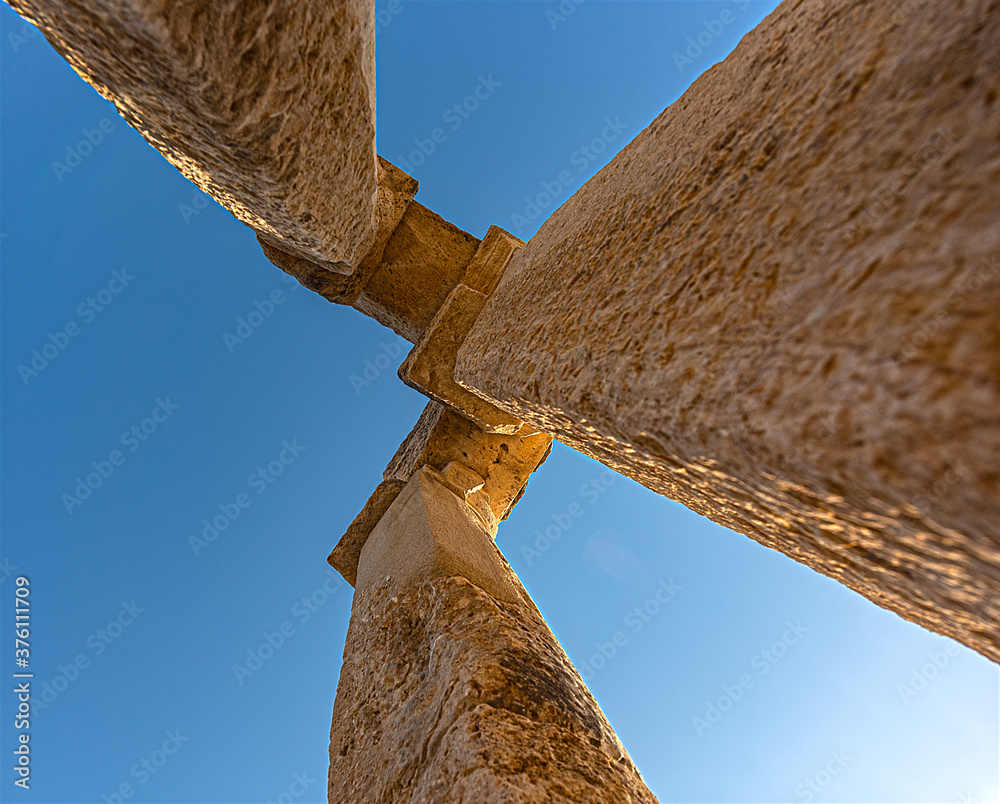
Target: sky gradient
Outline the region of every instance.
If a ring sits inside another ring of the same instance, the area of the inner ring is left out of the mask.
[[[330,717],[350,610],[351,588],[324,563],[328,552],[364,503],[426,402],[394,376],[409,345],[354,309],[334,306],[291,281],[263,257],[252,233],[180,175],[5,5],[0,10],[0,547],[3,651],[0,800],[14,802],[324,802]],[[976,653],[901,619],[824,577],[558,445],[499,534],[499,544],[587,681],[653,791],[664,802],[984,802],[998,800],[998,667]],[[775,2],[396,2],[378,3],[378,151],[421,181],[418,201],[478,237],[494,222],[524,238],[774,8]],[[31,790],[13,786],[14,589],[18,575],[31,580],[33,693]],[[475,110],[464,101],[481,87]]]

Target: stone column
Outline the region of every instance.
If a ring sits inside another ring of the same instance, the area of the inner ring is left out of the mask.
[[[712,68],[565,204],[516,253],[458,350],[454,377],[464,389],[632,478],[853,588],[880,605],[1000,661],[1000,131],[1000,3],[990,0],[946,4],[922,0],[854,3],[786,0],[721,63]]]
[[[321,3],[292,0],[195,0],[191,2],[161,2],[157,0],[11,0],[11,6],[36,25],[78,74],[118,108],[121,115],[186,176],[267,241],[287,254],[315,261],[330,271],[351,274],[376,239],[374,0],[336,0]]]
[[[450,463],[442,473],[426,465],[412,475],[365,540],[357,565],[355,594],[331,729],[329,791],[330,804],[428,802],[479,804],[545,802],[552,804],[655,802],[600,709],[492,539],[487,522],[465,501],[482,487],[482,478],[460,464]]]

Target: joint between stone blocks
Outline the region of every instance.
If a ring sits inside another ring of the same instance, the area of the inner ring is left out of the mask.
[[[343,272],[336,271],[327,265],[288,253],[272,243],[262,233],[257,233],[257,238],[263,252],[270,262],[298,280],[302,285],[335,303],[353,305],[380,265],[387,245],[418,190],[418,181],[379,155],[377,159],[377,186],[374,210],[374,230],[373,241],[364,258],[356,265]]]
[[[328,561],[352,585],[356,584],[360,555],[369,537],[406,485],[418,471],[424,468],[437,473],[443,483],[462,499],[486,532],[495,537],[499,522],[506,518],[523,493],[530,476],[547,457],[553,440],[543,433],[526,436],[485,432],[466,417],[432,400],[426,407],[417,423],[384,470],[382,480],[328,557]]]
[[[458,383],[454,378],[458,351],[499,281],[514,252],[523,246],[524,242],[497,226],[491,226],[466,269],[461,281],[453,289],[397,372],[403,382],[429,397],[458,411],[470,419],[486,432],[527,435],[537,431]]]

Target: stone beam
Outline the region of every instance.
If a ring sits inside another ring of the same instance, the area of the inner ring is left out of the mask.
[[[475,804],[525,804],[544,801],[556,804],[652,804],[655,800],[597,704],[478,517],[437,471],[425,466],[414,473],[378,522],[361,553],[355,593],[331,728],[329,802],[433,801]]]
[[[372,0],[335,0],[326,4],[286,0],[199,0],[167,3],[156,0],[11,0],[11,6],[37,26],[75,71],[117,107],[124,119],[186,176],[272,245],[291,255],[310,259],[328,270],[350,274],[369,251],[376,237],[374,6]]]
[[[666,496],[818,570],[905,617],[1000,661],[1000,281],[1000,5],[994,0],[961,3],[785,1],[723,61],[710,70],[550,218],[512,261],[457,353],[456,380],[467,390]]]
[[[398,449],[383,473],[383,479],[329,556],[328,562],[355,586],[361,553],[371,534],[402,490],[422,466],[440,472],[445,483],[473,509],[488,532],[495,536],[498,524],[506,518],[522,495],[530,476],[546,459],[551,449],[552,440],[544,434],[521,436],[485,432],[467,418],[432,400],[426,407],[414,428]]]
[[[332,302],[350,305],[395,331],[400,336],[414,343],[419,342],[450,294],[469,270],[477,271],[481,241],[412,199],[418,189],[416,180],[379,156],[379,177],[377,211],[376,241],[357,269],[349,276],[332,273],[314,262],[285,253],[258,237],[265,257],[305,286]],[[510,422],[501,411],[495,414]]]

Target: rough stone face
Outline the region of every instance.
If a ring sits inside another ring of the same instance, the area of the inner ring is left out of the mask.
[[[143,0],[11,0],[12,7],[40,28],[53,46],[87,82],[117,107],[121,115],[189,179],[209,194],[272,245],[289,255],[309,259],[337,272],[349,273],[370,250],[375,232],[376,163],[375,140],[374,9],[372,0],[338,0],[321,4],[283,0],[197,0],[182,2]]]
[[[411,478],[376,525],[361,551],[355,590],[363,591],[390,575],[397,587],[407,586],[438,577],[463,576],[497,600],[510,604],[523,603],[516,578],[493,543],[493,537],[462,496],[449,487],[441,473],[425,465]]]
[[[473,421],[486,432],[514,434],[522,430],[524,423],[460,386],[454,381],[456,359],[458,350],[502,275],[513,253],[525,244],[499,227],[491,226],[465,271],[460,282],[447,297],[399,369],[398,375],[407,384],[431,398],[454,408]]]
[[[725,61],[710,70],[550,218],[512,261],[457,356],[457,381],[515,415],[653,489],[835,578],[885,607],[1000,661],[1000,216],[1000,2],[852,2],[785,0]]]
[[[524,437],[484,432],[470,420],[435,402],[429,402],[419,420],[392,458],[383,474],[384,480],[408,481],[420,467],[427,465],[443,471],[450,462],[461,462],[484,478],[483,489],[489,497],[497,521],[505,520],[523,492],[530,476],[547,458],[551,449],[552,439],[542,433]]]
[[[352,586],[356,586],[357,569],[363,547],[373,530],[405,485],[405,481],[393,480],[384,480],[375,489],[360,512],[337,543],[327,560]]]
[[[551,449],[552,439],[542,433],[523,437],[483,432],[474,422],[432,400],[425,408],[414,428],[400,446],[383,473],[383,479],[328,557],[328,561],[352,586],[356,584],[357,569],[362,549],[375,527],[406,484],[420,468],[426,466],[447,473],[450,466],[464,467],[482,479],[482,488],[476,489],[477,497],[468,503],[479,510],[490,531],[495,535],[497,523],[505,519],[523,494],[530,476],[546,459]]]
[[[499,282],[514,252],[525,245],[524,241],[499,227],[491,224],[462,277],[462,284],[486,296],[491,294]]]
[[[275,247],[259,236],[258,241],[265,256],[275,265],[288,274],[296,278],[304,287],[317,293],[333,303],[354,305],[365,285],[380,264],[386,245],[418,189],[418,181],[383,158],[378,156],[378,180],[375,210],[376,218],[375,237],[371,247],[354,272],[348,275],[332,272],[318,263],[288,254]]]
[[[479,244],[479,239],[463,231],[415,201],[407,209],[384,249],[381,262],[354,305],[357,309],[373,318],[413,343],[417,341],[447,297],[462,277]]]
[[[456,383],[454,379],[456,358],[460,347],[486,302],[486,296],[460,283],[452,290],[439,311],[399,368],[398,375],[407,385],[437,401],[460,411],[486,432],[513,434],[521,430],[524,422],[500,409]]]
[[[508,804],[538,802],[553,804],[614,804],[655,802],[599,707],[487,533],[463,513],[464,503],[424,471],[414,476],[366,545],[359,572],[331,729],[329,789],[330,804],[416,804]],[[480,585],[452,572],[460,567],[481,580]],[[454,553],[465,555],[461,562],[451,560]]]

